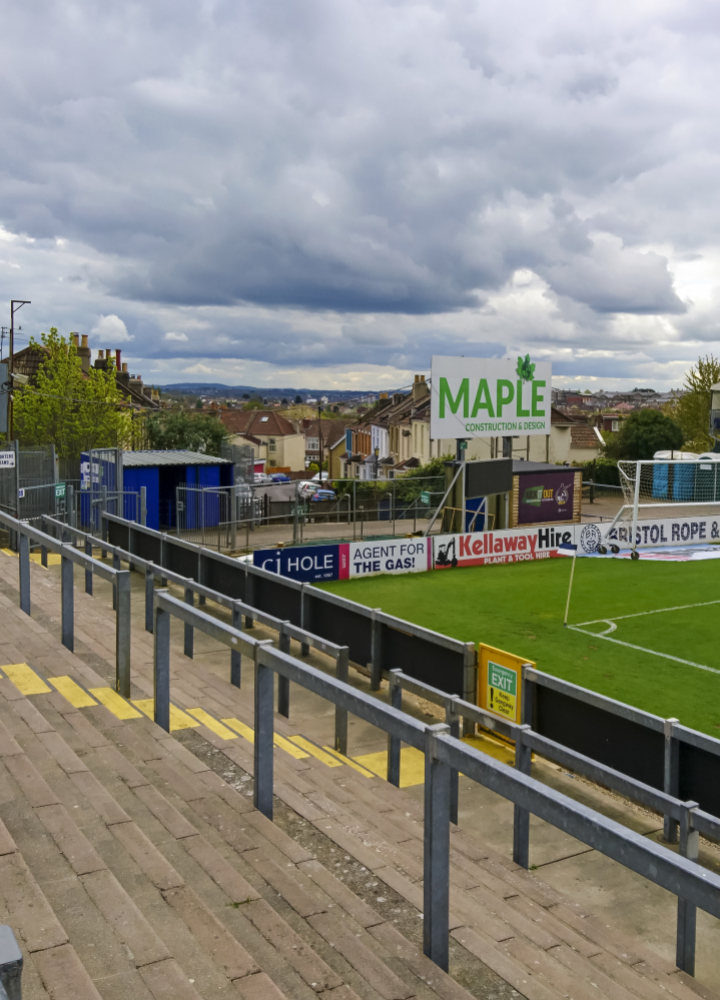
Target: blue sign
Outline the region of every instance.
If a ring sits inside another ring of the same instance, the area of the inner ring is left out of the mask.
[[[294,547],[279,549],[258,550],[253,553],[253,564],[258,567],[303,582],[334,580],[339,578],[339,546],[336,544]]]

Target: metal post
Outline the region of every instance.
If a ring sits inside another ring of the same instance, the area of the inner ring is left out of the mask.
[[[254,585],[255,581],[253,576],[248,571],[248,567],[246,563],[245,588],[245,603],[252,607],[254,603]],[[245,620],[245,628],[253,628],[254,622],[253,617],[246,615]]]
[[[530,815],[528,810],[515,804],[514,809],[513,840],[513,861],[525,869],[529,868],[529,827]],[[530,776],[532,752],[523,739],[524,734],[531,729],[529,725],[523,724],[516,731],[516,741],[515,766],[518,772]]]
[[[306,592],[306,584],[302,582],[300,597],[300,627],[309,631],[309,598]],[[308,656],[310,652],[310,647],[308,643],[303,642],[301,645],[301,656]]]
[[[67,484],[66,487],[66,494],[65,499],[68,522],[72,528],[77,528],[77,521],[74,496],[74,486]]]
[[[154,722],[166,731],[170,732],[170,614],[155,605],[154,614]]]
[[[131,656],[130,652],[131,646],[131,583],[129,570],[118,571],[115,582],[115,590],[117,595],[116,614],[116,691],[123,697],[129,700],[131,692],[131,671],[130,666]]]
[[[450,769],[450,805],[449,814],[451,823],[458,825],[459,798],[459,772],[455,769]],[[456,710],[457,695],[453,695],[447,699],[445,704],[446,718],[446,723],[449,729],[450,735],[456,738],[460,739],[460,717]]]
[[[147,520],[147,488],[144,486],[140,486],[140,522],[142,526],[146,526]]]
[[[166,534],[162,533],[160,541],[160,567],[167,567],[168,560],[167,551],[167,541]],[[163,588],[167,587],[167,578],[161,577],[160,583]]]
[[[107,541],[108,533],[108,524],[106,518],[103,517],[103,514],[107,513],[107,486],[103,486],[101,494],[101,508],[100,512],[101,530],[101,536],[103,541]],[[107,556],[107,550],[103,549],[101,554],[104,560]],[[100,464],[98,464],[98,469],[100,469]]]
[[[190,623],[184,623],[184,655],[189,658],[193,658],[194,654],[194,628]],[[184,590],[184,602],[194,607],[194,593],[191,587],[186,586]]]
[[[92,568],[85,568],[85,593],[92,596],[93,590],[93,575]],[[85,554],[92,559],[92,541],[89,535],[85,539],[84,548]]]
[[[381,640],[382,632],[382,626],[377,620],[376,615],[381,611],[380,607],[372,610],[371,633],[371,690],[375,691],[380,689],[381,685],[382,671]]]
[[[278,714],[289,719],[290,686],[289,680],[281,675],[278,675]],[[280,622],[278,647],[280,651],[290,655],[290,637],[285,630],[285,625],[292,624],[288,621]]]
[[[696,906],[678,896],[677,923],[676,966],[682,971],[691,976],[695,976],[696,922]],[[698,802],[690,801],[682,804],[681,811],[679,855],[697,863],[699,851],[699,832],[693,828],[693,811],[698,808]]]
[[[112,590],[112,606],[113,610],[117,610],[117,577],[115,577],[113,581]],[[120,571],[121,567],[121,561],[120,556],[113,552],[112,557],[113,570]]]
[[[469,642],[465,648],[464,681],[463,700],[473,704],[477,703],[478,689],[478,655],[475,643]],[[476,724],[471,718],[463,717],[463,736],[474,736],[476,731]],[[427,544],[433,544],[429,538]]]
[[[254,807],[269,819],[273,819],[273,755],[274,727],[273,706],[274,682],[272,669],[259,662],[262,644],[258,644],[255,650],[255,664],[254,717],[255,729],[254,752]]]
[[[633,554],[636,554],[637,540],[637,526],[639,506],[639,498],[642,462],[636,462],[636,477],[633,506],[631,548]],[[672,469],[672,465],[668,468]]]
[[[399,737],[395,736],[389,730],[388,739],[387,782],[398,787],[400,782],[400,759],[401,742]],[[391,706],[399,711],[402,711],[402,690],[400,674],[403,672],[399,669],[394,669],[389,671],[390,702]]]
[[[30,592],[30,570],[29,547],[29,540],[28,536],[18,532],[19,554],[19,575],[20,609],[28,615],[31,613]]]
[[[664,720],[664,774],[663,789],[665,793],[677,798],[679,797],[679,742],[673,735],[674,724],[680,722],[675,717]],[[678,836],[678,822],[669,816],[664,816],[663,823],[663,839],[669,843],[676,843]]]
[[[42,545],[40,549],[41,555],[41,564],[44,568],[48,568],[48,551],[46,546]]]
[[[64,546],[61,552],[61,622],[62,644],[72,652],[74,651],[74,617],[73,562],[65,555]]]
[[[23,965],[23,956],[12,929],[9,925],[0,925],[0,984],[8,1000],[21,1000],[22,995],[21,980]]]
[[[348,752],[348,711],[336,705],[335,714],[335,750],[345,756]],[[339,650],[336,666],[336,678],[344,683],[348,683],[349,673],[349,647],[345,646]]]
[[[424,852],[423,919],[423,953],[443,970],[448,971],[449,955],[449,858],[450,842],[449,819],[450,797],[450,768],[436,758],[436,745],[438,736],[448,732],[447,724],[439,724],[427,727],[425,737]]]
[[[145,630],[152,634],[153,632],[153,614],[154,592],[154,575],[151,563],[145,568]]]
[[[204,558],[202,550],[200,548],[198,552],[197,575],[196,579],[201,585],[205,585],[206,579],[206,574],[203,572],[204,568]],[[204,595],[200,594],[198,599],[198,603],[200,606],[205,605],[206,600]]]
[[[241,688],[241,653],[237,650],[231,650],[231,684],[237,688]],[[237,603],[234,603],[232,610],[232,627],[240,631],[242,630],[242,613]]]

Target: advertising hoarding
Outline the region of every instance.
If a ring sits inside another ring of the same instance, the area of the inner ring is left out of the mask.
[[[303,582],[319,582],[339,579],[339,546],[335,544],[325,545],[294,547],[279,549],[256,550],[253,554],[253,564],[263,569]]]
[[[559,472],[547,472],[519,476],[518,517],[518,524],[526,524],[569,521],[573,521],[574,477],[574,470],[567,469]]]
[[[406,573],[427,571],[431,566],[432,540],[428,538],[410,538],[346,543],[340,545],[340,579],[384,573]]]
[[[534,362],[527,356],[516,360],[432,356],[431,435],[432,439],[550,434],[552,367],[550,362]]]

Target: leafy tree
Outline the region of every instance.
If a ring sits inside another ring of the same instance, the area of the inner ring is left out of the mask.
[[[42,360],[33,385],[14,391],[14,422],[20,444],[33,445],[54,443],[59,459],[78,459],[81,452],[93,448],[122,446],[125,435],[129,432],[129,406],[124,401],[116,383],[114,366],[111,360],[107,370],[93,369],[85,376],[74,344],[62,337],[53,326],[48,334],[42,332],[40,343],[31,337],[30,346],[40,349],[44,346],[48,353]]]
[[[216,415],[208,414],[189,413],[181,410],[165,410],[148,415],[146,422],[148,445],[149,449],[184,449],[216,456],[220,455],[222,442],[227,436],[227,430]]]
[[[676,421],[658,410],[652,409],[643,409],[631,413],[622,426],[618,434],[609,441],[606,447],[606,455],[617,460],[628,460],[635,461],[652,458],[657,450],[682,450],[684,437],[682,429]]]
[[[254,397],[244,404],[242,408],[244,411],[259,410],[264,409],[265,405],[263,401],[258,397]]]
[[[295,396],[294,403],[295,405],[299,405],[303,402],[302,398],[299,394]]]
[[[716,441],[708,434],[710,415],[710,387],[720,381],[720,361],[711,355],[699,358],[697,364],[690,368],[686,374],[682,394],[669,406],[669,414],[682,428],[686,450],[700,453],[712,449]]]
[[[195,404],[195,409],[198,410],[202,410],[203,408],[203,404],[202,399],[198,398]]]

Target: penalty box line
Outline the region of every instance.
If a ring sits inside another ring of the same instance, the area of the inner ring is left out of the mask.
[[[706,602],[701,602],[684,605],[658,609],[624,615],[620,615],[578,623],[578,626],[568,626],[568,627],[580,629],[584,626],[601,623],[610,623],[621,620],[648,615],[670,612],[679,610],[683,610],[720,604],[720,599]]]
[[[596,639],[600,639],[655,656],[663,658],[709,672],[716,674],[720,674],[720,670],[672,655],[664,653],[617,639],[605,634],[592,632],[575,625],[568,625],[567,628]],[[698,606],[702,605],[690,605],[689,607]],[[604,619],[597,621],[608,621]],[[707,602],[710,603],[719,603],[717,602]]]

